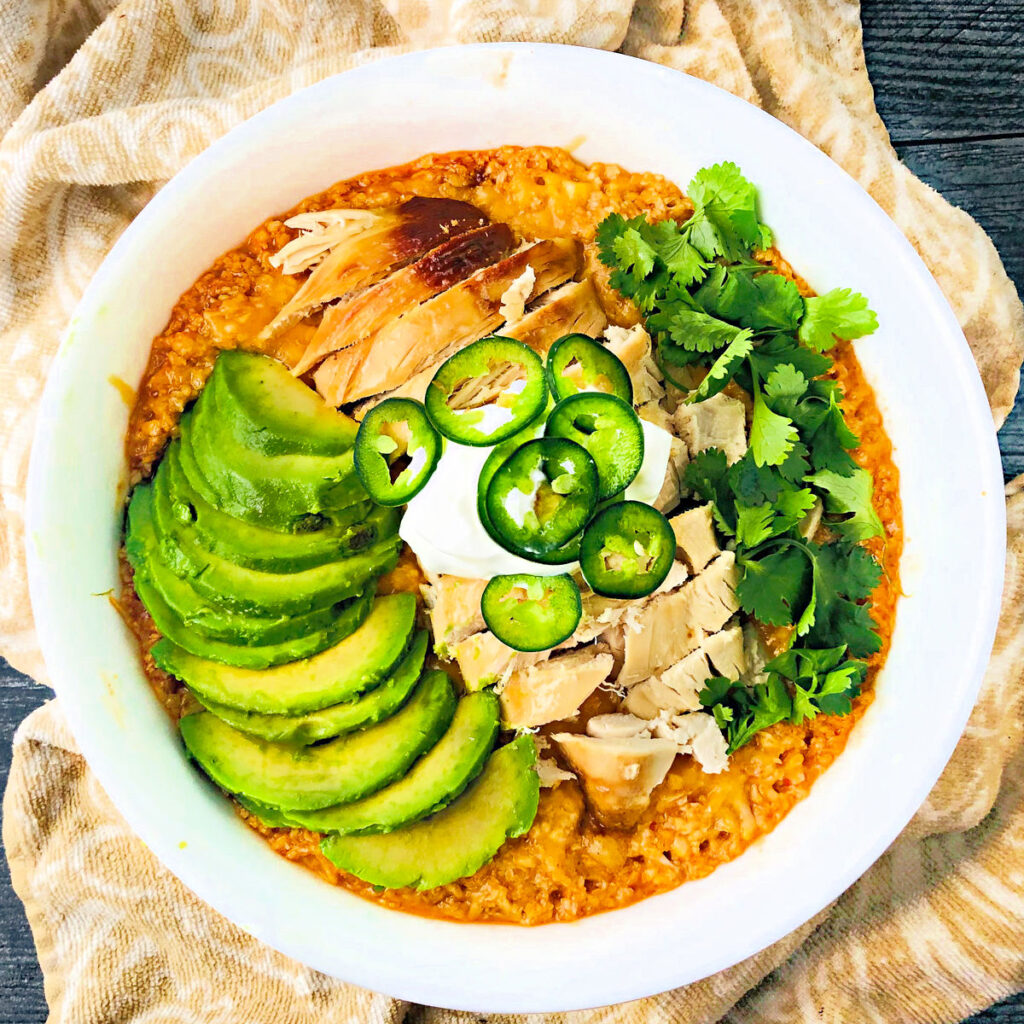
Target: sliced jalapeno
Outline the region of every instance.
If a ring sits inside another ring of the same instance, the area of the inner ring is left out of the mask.
[[[484,589],[481,600],[481,611],[488,628],[501,642],[519,651],[538,651],[553,648],[573,634],[579,623],[582,610],[579,588],[570,575],[561,575],[544,577],[527,574],[494,576]]]
[[[542,411],[547,399],[547,387],[541,358],[526,345],[513,339],[494,336],[470,344],[453,355],[440,367],[428,386],[425,401],[427,413],[438,430],[452,441],[472,446],[493,445],[514,435]]]
[[[371,499],[379,505],[394,506],[405,504],[422,489],[436,468],[441,452],[441,439],[420,403],[411,399],[393,398],[384,400],[369,411],[360,424],[354,446],[354,463],[359,478]]]
[[[674,561],[676,546],[674,533],[666,518],[652,506],[637,501],[622,501],[609,506],[593,518],[586,528],[581,541],[580,562],[584,578],[596,594],[616,598],[634,598],[651,593],[664,581]]]
[[[621,492],[634,478],[642,466],[644,452],[644,437],[639,418],[631,406],[615,396],[591,393],[579,393],[565,398],[556,405],[549,416],[545,431],[546,436],[562,437],[575,442],[587,450],[597,465],[599,477],[599,501]]]
[[[494,473],[486,489],[485,507],[492,535],[502,546],[516,554],[529,558],[548,556],[568,543],[591,518],[597,499],[598,475],[593,459],[582,446],[561,438],[541,438],[526,443],[513,452]]]
[[[601,392],[614,395],[632,406],[633,392],[630,376],[622,361],[609,349],[591,337],[579,333],[567,335],[557,340],[551,347],[547,356],[546,371],[550,388],[556,399],[560,400],[579,392]]]

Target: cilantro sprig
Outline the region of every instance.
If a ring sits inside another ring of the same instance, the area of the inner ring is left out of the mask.
[[[877,328],[877,319],[863,296],[844,288],[805,298],[792,280],[775,270],[762,251],[771,245],[772,233],[760,220],[757,191],[733,163],[721,163],[697,172],[687,189],[695,212],[683,222],[609,216],[596,229],[600,259],[611,268],[610,284],[636,303],[655,342],[658,364],[691,404],[708,400],[734,382],[751,397],[750,449],[731,466],[717,448],[699,453],[686,468],[686,485],[712,505],[715,525],[736,553],[740,576],[737,593],[742,609],[765,625],[791,628],[791,647],[767,666],[765,679],[752,686],[722,678],[711,679],[701,696],[736,750],[762,729],[782,720],[801,722],[819,713],[846,714],[866,675],[865,661],[881,644],[866,602],[880,579],[879,565],[861,543],[884,532],[873,504],[871,475],[853,459],[859,440],[843,418],[839,385],[825,377],[833,363],[828,353],[840,339],[860,339]],[[688,367],[694,385],[683,388],[671,370]],[[814,540],[817,526],[826,527],[826,543]]]

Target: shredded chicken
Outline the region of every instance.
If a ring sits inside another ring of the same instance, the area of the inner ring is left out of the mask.
[[[376,216],[372,211],[351,209],[334,209],[297,214],[284,222],[285,226],[297,230],[301,233],[269,258],[269,263],[286,274],[293,275],[309,270],[320,262],[330,250],[349,238],[369,228],[376,221]]]
[[[747,450],[746,411],[743,402],[720,393],[711,398],[695,404],[680,404],[673,415],[673,422],[679,437],[685,442],[691,456],[710,448],[717,448],[723,451],[730,464],[741,459]]]
[[[533,294],[534,286],[536,282],[536,274],[532,266],[527,266],[520,276],[512,282],[501,296],[500,301],[499,314],[504,322],[513,322],[519,320],[524,316],[526,305]]]
[[[708,503],[688,510],[673,517],[669,520],[676,538],[677,555],[685,560],[692,572],[700,573],[720,552],[713,525],[712,505]]]

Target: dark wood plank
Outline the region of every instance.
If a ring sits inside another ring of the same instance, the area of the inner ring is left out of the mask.
[[[1024,89],[1020,72],[1024,55],[1024,6],[1017,0],[862,0],[862,19],[869,74],[875,88],[877,105],[894,141],[1004,136],[1024,132]]]
[[[43,996],[42,979],[31,934],[20,902],[11,887],[6,857],[0,857],[0,1008],[0,1018],[13,1024],[41,1024],[47,1017],[47,1006]],[[33,710],[52,696],[51,691],[14,671],[4,660],[0,658],[0,789],[5,788],[10,766],[12,738],[19,723]]]

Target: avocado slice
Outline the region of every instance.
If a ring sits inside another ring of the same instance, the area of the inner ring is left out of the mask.
[[[229,414],[221,409],[217,400],[217,380],[213,376],[192,407],[190,420],[182,422],[181,433],[186,434],[199,472],[217,497],[210,503],[238,518],[267,527],[289,531],[294,529],[311,515],[340,509],[367,498],[355,472],[352,449],[335,456],[297,454],[267,455],[239,443],[229,425]]]
[[[135,572],[135,589],[161,632],[193,653],[248,667],[262,667],[312,655],[336,642],[360,625],[369,610],[368,600],[358,606],[355,598],[300,615],[269,617],[236,612],[208,600],[164,564],[163,555],[154,530],[155,491],[149,484],[136,487],[129,508],[125,550]],[[319,641],[300,644],[290,656],[285,641],[309,637],[320,633]],[[242,649],[232,653],[229,645],[252,644],[251,655]],[[276,654],[258,649],[269,645],[282,645]],[[216,653],[221,646],[229,647],[224,655]],[[339,618],[348,607],[352,609],[345,618]],[[222,641],[208,646],[204,641]],[[365,587],[365,593],[372,593],[372,587]]]
[[[401,593],[376,598],[371,611],[360,627],[335,645],[310,658],[262,670],[254,670],[229,666],[192,654],[165,637],[153,647],[152,654],[158,666],[183,681],[204,700],[208,700],[241,710],[270,714],[299,715],[353,699],[376,685],[389,674],[407,649],[414,626],[417,599],[411,593]]]
[[[214,594],[214,578],[219,584],[239,575],[248,587],[265,577],[267,585],[273,587],[289,575],[301,574],[309,581],[344,574],[341,564],[359,565],[349,560],[362,555],[369,556],[370,565],[381,551],[389,553],[396,544],[398,517],[396,510],[376,506],[359,522],[352,522],[344,530],[332,526],[330,530],[336,540],[327,544],[317,540],[307,543],[315,534],[286,533],[267,530],[220,513],[221,536],[227,543],[208,544],[195,527],[197,522],[184,522],[191,515],[198,515],[205,502],[194,504],[176,501],[170,478],[169,451],[152,481],[153,501],[153,522],[160,541],[162,557],[172,571],[182,577],[208,577],[200,583],[200,590],[230,604],[238,604],[232,600],[233,589]],[[266,540],[265,561],[277,564],[277,568],[256,568],[251,563],[260,559],[248,557],[241,561],[233,556],[241,536],[244,543],[256,544]],[[315,544],[321,557],[288,557],[304,548],[309,555]],[[256,614],[262,614],[271,603],[269,599]],[[243,529],[235,531],[231,524],[239,524]],[[211,575],[211,566],[217,567],[216,575]],[[285,557],[274,557],[275,550]],[[301,568],[303,562],[313,563]]]
[[[195,656],[235,667],[253,670],[265,669],[312,657],[336,644],[356,630],[366,618],[373,604],[372,590],[326,610],[333,618],[328,623],[313,631],[285,640],[261,643],[244,640],[233,641],[204,636],[194,625],[185,623],[166,603],[157,589],[137,574],[133,582],[136,591],[163,637]]]
[[[201,712],[181,719],[180,730],[189,753],[218,785],[227,791],[287,809],[311,809],[362,798],[402,776],[423,752],[432,747],[451,721],[456,703],[453,686],[445,673],[436,671],[425,674],[407,704],[389,719],[368,729],[312,746],[272,743],[243,734],[210,712]]]
[[[217,606],[258,618],[275,619],[291,615],[299,615],[330,607],[363,591],[371,580],[387,571],[397,563],[402,541],[392,529],[393,517],[382,524],[383,536],[379,541],[351,556],[295,573],[271,573],[239,566],[201,547],[193,534],[182,532],[172,536],[153,531],[159,550],[159,560],[171,569],[171,574],[183,579],[200,595]],[[143,560],[151,526],[155,526],[152,484],[141,484],[136,487],[129,505],[126,543],[129,559]],[[187,620],[187,609],[177,607],[169,591],[164,593],[165,600]]]
[[[532,736],[521,736],[492,754],[479,778],[457,800],[433,816],[390,833],[362,835],[331,835],[322,841],[321,850],[338,867],[371,884],[388,888],[414,887],[421,890],[437,887],[470,875],[491,860],[506,839],[526,834],[535,818],[539,796],[539,779],[534,769],[535,751]]]
[[[319,528],[303,532],[284,532],[267,529],[221,512],[194,487],[182,466],[182,440],[174,439],[168,448],[153,480],[157,527],[165,534],[193,528],[202,547],[238,565],[270,572],[299,572],[346,556],[376,540],[383,523],[391,521],[368,500],[356,503],[340,511]]]
[[[226,350],[219,355],[212,374],[217,383],[221,412],[227,416],[235,436],[243,445],[267,455],[298,454],[339,455],[352,448],[358,428],[354,420],[330,406],[312,389],[291,374],[282,363],[268,356],[239,350]]]
[[[416,634],[409,649],[390,676],[376,687],[357,699],[333,705],[322,710],[296,716],[268,715],[242,711],[198,697],[206,708],[240,731],[270,741],[309,744],[371,726],[385,719],[404,704],[418,681],[424,661],[428,640],[427,630]]]
[[[492,751],[499,727],[499,700],[492,691],[482,691],[461,697],[452,722],[443,737],[412,768],[403,778],[369,796],[354,802],[312,811],[286,811],[281,813],[290,824],[325,833],[360,834],[389,832],[434,813],[451,803],[479,774]]]

